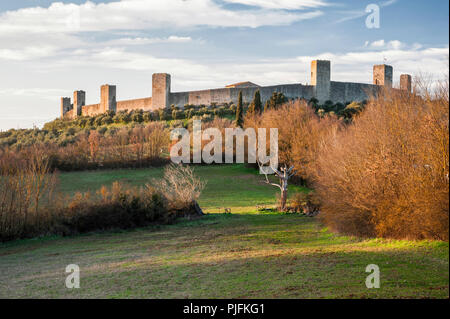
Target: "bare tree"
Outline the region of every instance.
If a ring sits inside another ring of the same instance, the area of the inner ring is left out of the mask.
[[[288,167],[285,163],[279,170],[270,166],[270,168],[275,174],[279,179],[279,184],[270,182],[268,176],[266,168],[269,168],[266,166],[264,167],[258,159],[257,162],[261,172],[265,175],[266,183],[276,187],[280,188],[281,193],[280,202],[280,211],[286,211],[286,206],[288,190],[288,182],[289,178],[295,175],[294,166]]]
[[[198,199],[206,184],[206,183],[195,175],[192,167],[172,164],[166,167],[163,178],[158,180],[154,179],[152,185],[147,185],[147,187],[151,189],[155,187],[168,199],[171,206],[176,209],[183,209],[193,207],[199,215],[203,214],[197,202]]]

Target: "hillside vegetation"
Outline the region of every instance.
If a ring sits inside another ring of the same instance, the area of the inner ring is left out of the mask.
[[[235,119],[237,106],[231,103],[222,105],[185,105],[183,109],[172,107],[166,110],[162,109],[154,111],[133,110],[129,111],[120,111],[116,113],[110,111],[94,116],[82,116],[75,119],[56,119],[45,124],[42,129],[37,128],[31,129],[11,129],[0,133],[0,149],[7,147],[15,149],[19,149],[39,143],[47,145],[53,144],[59,147],[64,147],[75,143],[93,131],[97,134],[106,137],[114,136],[122,132],[148,126],[150,123],[159,122],[166,127],[188,127],[193,119],[200,119],[205,122],[211,121],[215,118]],[[345,104],[326,101],[323,105],[319,105],[316,99],[312,99],[308,102],[318,115],[335,114],[344,119],[349,120],[364,108],[365,103],[349,102]],[[281,94],[274,94],[273,98],[267,101],[264,110],[276,109],[288,100]],[[252,107],[252,103],[242,103],[245,112]]]

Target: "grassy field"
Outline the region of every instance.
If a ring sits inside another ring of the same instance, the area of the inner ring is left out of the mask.
[[[198,176],[207,182],[206,187],[199,201],[202,208],[209,212],[223,212],[223,207],[233,208],[232,212],[241,211],[248,211],[249,206],[252,211],[257,204],[264,204],[268,205],[275,204],[276,195],[279,193],[279,189],[264,183],[264,175],[259,175],[257,170],[246,167],[242,164],[222,166],[217,165],[205,166],[195,166],[194,171]],[[116,180],[135,186],[143,186],[149,182],[151,185],[152,179],[163,177],[163,169],[159,168],[156,169],[134,169],[104,170],[85,172],[79,172],[63,173],[60,177],[61,183],[60,187],[61,191],[69,194],[73,194],[78,191],[90,191],[94,192],[104,185],[110,186]],[[307,189],[297,186],[291,185],[289,189],[291,193],[301,191],[306,191]]]
[[[199,220],[191,221],[184,220],[174,225],[144,228],[128,231],[97,233],[65,238],[55,237],[18,241],[0,245],[0,298],[44,298],[271,298],[449,298],[449,243],[424,241],[401,241],[351,238],[330,233],[316,219],[292,214],[269,213],[256,214],[254,205],[260,203],[273,204],[277,189],[261,183],[261,177],[252,170],[238,166],[226,166],[196,167],[197,174],[209,182],[199,203],[207,212],[219,212],[224,207],[231,207],[233,214],[212,213]],[[61,174],[61,189],[66,192],[94,190],[117,179],[136,185],[146,183],[149,178],[161,176],[161,169],[143,169],[69,173]],[[81,289],[65,289],[65,267],[69,264],[79,264],[81,271]],[[378,264],[381,275],[381,288],[368,290],[365,285],[367,264]],[[292,188],[291,191],[305,191],[300,188]]]

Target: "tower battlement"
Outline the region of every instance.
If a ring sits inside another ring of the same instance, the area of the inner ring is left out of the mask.
[[[376,85],[380,85],[391,88],[392,87],[393,79],[393,67],[389,65],[383,64],[381,65],[375,65],[373,68],[373,84]]]

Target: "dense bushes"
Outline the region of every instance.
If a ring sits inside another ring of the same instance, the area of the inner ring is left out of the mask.
[[[169,131],[167,126],[160,122],[156,122],[145,125],[140,125],[132,127],[111,128],[107,130],[93,130],[80,133],[74,142],[65,146],[61,146],[51,143],[46,144],[42,143],[37,143],[33,146],[22,147],[18,149],[10,147],[0,147],[0,161],[3,157],[19,159],[27,157],[28,150],[38,145],[41,150],[45,150],[46,155],[49,157],[49,164],[51,168],[65,171],[102,168],[135,167],[157,166],[167,162],[165,155],[169,142]]]
[[[129,187],[115,182],[110,189],[103,187],[95,193],[78,193],[73,196],[65,196],[55,192],[56,188],[57,174],[50,172],[49,159],[40,149],[34,149],[29,158],[17,162],[9,163],[0,162],[0,241],[4,241],[22,238],[26,238],[49,234],[69,235],[91,231],[117,228],[124,229],[147,225],[155,223],[160,224],[170,223],[180,216],[190,216],[200,214],[197,200],[203,188],[202,184],[193,173],[189,167],[173,166],[167,169],[163,179],[159,184],[167,186],[163,188],[155,188],[149,184],[141,188]]]
[[[335,103],[329,100],[325,101],[323,104],[319,104],[319,101],[315,98],[311,98],[308,103],[315,111],[319,116],[323,116],[327,114],[335,115],[342,119],[347,123],[351,122],[352,118],[356,115],[363,111],[368,101],[357,102],[353,101],[354,102],[339,103],[341,102]]]
[[[45,153],[37,148],[34,148],[27,151],[26,155],[22,158],[17,158],[12,154],[8,154],[0,157],[0,241],[23,237],[26,234],[34,235],[42,231],[46,231],[52,225],[52,213],[50,208],[55,199],[54,192],[57,178],[55,174],[50,174],[50,167],[48,158]]]
[[[247,114],[244,127],[277,127],[279,132],[279,162],[294,165],[298,176],[315,189],[315,209],[321,206],[321,219],[333,230],[352,235],[398,238],[431,239],[448,240],[449,232],[448,222],[449,206],[449,115],[448,86],[443,86],[435,93],[410,94],[397,90],[386,90],[366,103],[352,103],[337,105],[327,101],[320,107],[315,100],[308,104],[300,100],[287,103],[275,110],[267,110],[261,114]],[[305,200],[298,198],[291,204],[300,209]]]
[[[71,199],[69,204],[58,209],[54,217],[57,221],[54,232],[64,235],[116,228],[124,229],[147,225],[151,223],[167,223],[173,221],[176,216],[168,211],[167,200],[159,193],[149,188],[141,189],[126,187],[115,181],[110,191],[106,187],[102,187],[99,191],[100,198],[94,197],[89,193],[84,194],[78,193]]]
[[[344,233],[362,236],[375,236],[399,238],[432,239],[448,240],[449,188],[449,114],[448,85],[434,95],[426,94],[420,96],[392,90],[386,91],[377,98],[370,101],[365,110],[349,127],[330,138],[317,154],[318,158],[315,172],[314,185],[322,203],[322,219],[330,228]]]
[[[183,109],[179,109],[172,105],[170,109],[161,109],[152,111],[134,110],[129,111],[125,110],[115,113],[111,111],[93,116],[82,116],[75,119],[56,119],[43,125],[43,131],[47,132],[64,131],[70,128],[80,129],[95,129],[99,127],[112,124],[129,125],[153,122],[158,121],[167,121],[189,119],[195,116],[211,115],[212,116],[233,116],[235,112],[232,104],[226,104],[218,106],[214,104],[208,107],[204,105],[190,105],[186,104]]]

